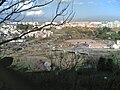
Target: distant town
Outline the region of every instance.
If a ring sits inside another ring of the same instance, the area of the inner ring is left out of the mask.
[[[52,27],[59,30],[60,29],[67,27],[72,28],[70,27],[75,27],[90,28],[100,28],[104,27],[115,28],[120,28],[120,21],[113,21],[109,22],[107,21],[99,22],[95,21],[97,22],[72,22],[66,23],[62,25],[56,26],[50,26],[52,25],[45,27],[44,30],[34,32],[30,33],[24,37],[28,37],[35,36],[35,38],[40,37],[45,38],[51,36],[49,35],[53,35],[53,32],[47,30],[47,32],[45,29],[50,29],[48,28]],[[8,38],[12,38],[14,36],[19,35],[23,32],[17,28],[17,25],[21,25],[21,27],[23,27],[22,25],[30,25],[33,27],[31,28],[32,30],[34,26],[35,27],[39,28],[43,26],[44,25],[51,23],[51,22],[46,22],[42,24],[40,24],[37,22],[11,22],[7,24],[2,24],[0,27],[0,35],[1,41],[3,36]],[[57,24],[57,22],[53,22],[55,24]]]
[[[100,22],[98,21],[93,22],[87,21],[84,22],[72,22],[66,23],[62,25],[58,26],[53,26],[57,29],[61,29],[65,27],[89,27],[93,28],[91,27],[96,28],[104,27],[115,28],[120,28],[120,21],[110,21],[112,22],[106,21],[101,22],[103,21]],[[46,22],[43,24],[39,24],[39,22],[13,22],[9,24],[16,24],[14,25],[18,24],[22,24],[25,25],[29,24],[30,25],[41,26],[42,25],[52,23],[50,22]],[[57,22],[52,22],[55,24],[57,24]],[[62,20],[61,22],[63,22]]]
[[[119,30],[120,26],[120,21],[115,21],[109,22],[105,21],[103,22],[99,22],[95,21],[97,22],[72,22],[66,23],[62,25],[56,26],[51,26],[51,25],[46,27],[39,31],[32,32],[22,37],[22,39],[16,40],[11,41],[14,42],[25,42],[29,36],[30,39],[30,37],[39,38],[39,37],[43,38],[47,38],[51,36],[56,36],[58,35],[59,37],[58,38],[64,37],[62,38],[65,39],[61,44],[60,42],[59,46],[61,47],[68,46],[66,47],[75,46],[82,48],[108,48],[106,49],[110,48],[119,49],[120,47],[120,41],[118,38],[116,41],[111,39],[112,33],[114,32],[106,32],[106,36],[109,35],[108,40],[100,39],[102,40],[94,40],[90,38],[85,39],[87,38],[82,39],[84,38],[80,38],[74,39],[77,37],[73,38],[71,38],[72,33],[70,34],[69,35],[66,32],[62,33],[63,36],[59,36],[59,35],[54,33],[55,32],[48,28],[52,28],[51,27],[57,30],[61,30],[64,28],[73,28],[77,27],[82,28],[85,30],[88,30],[85,28],[94,28],[94,29],[90,31],[92,31],[91,33],[95,33],[96,32],[92,32],[95,31],[97,30],[93,30],[97,28],[103,28],[105,27],[115,29],[113,28],[118,28]],[[52,22],[46,22],[42,24],[40,24],[37,22],[11,22],[7,24],[1,24],[0,29],[0,41],[2,41],[6,39],[10,39],[22,34],[25,30],[26,28],[26,31],[32,30],[33,29],[42,27],[42,26],[50,23]],[[67,37],[67,39],[66,40],[64,36],[66,35],[68,35]],[[57,22],[53,22],[54,24],[58,24]],[[79,35],[79,37],[84,35],[82,34],[83,35]],[[70,32],[75,32],[76,31],[72,31]],[[59,34],[60,31],[58,31]],[[25,27],[28,26],[27,28]],[[90,35],[93,36],[92,34]],[[81,33],[83,33],[82,31]],[[74,35],[76,36],[76,34]],[[69,34],[69,31],[68,32]]]

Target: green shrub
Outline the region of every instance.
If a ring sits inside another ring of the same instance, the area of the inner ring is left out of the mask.
[[[109,72],[113,71],[114,67],[115,63],[114,65],[113,59],[109,58],[108,59],[103,57],[100,57],[97,65],[97,70],[100,71],[111,71]]]

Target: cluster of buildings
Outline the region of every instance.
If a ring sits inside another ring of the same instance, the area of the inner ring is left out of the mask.
[[[70,40],[67,40],[63,43],[65,43],[65,45],[69,46],[73,46],[83,48],[91,48],[89,49],[95,48],[100,49],[104,49],[107,48],[105,49],[110,48],[119,49],[120,47],[120,40],[115,41],[117,42],[110,40],[98,40],[84,39],[74,39]]]
[[[40,38],[38,37],[44,38],[49,37],[53,35],[53,32],[49,30],[46,30],[46,28],[48,28],[53,27],[57,29],[61,29],[65,27],[90,27],[94,28],[105,27],[116,28],[120,28],[120,22],[118,21],[115,21],[111,22],[72,22],[66,23],[62,25],[58,26],[51,26],[51,25],[46,27],[39,31],[32,32],[24,36],[23,39],[27,38],[25,37],[29,37]],[[83,40],[78,39],[74,40],[68,40],[64,42],[66,45],[71,46],[77,46],[81,48],[111,48],[111,47],[116,49],[120,48],[120,41],[118,40],[117,42],[109,40]],[[47,22],[43,24],[39,24],[38,22],[14,22],[10,23],[6,25],[7,24],[2,24],[0,28],[0,40],[3,40],[7,38],[7,39],[15,37],[23,33],[23,31],[22,30],[18,30],[17,26],[18,24],[29,25],[37,26],[38,28],[51,23],[52,22]],[[54,22],[52,23],[56,24],[58,23]],[[27,30],[28,32],[31,30]]]
[[[6,39],[10,39],[18,36],[22,34],[23,33],[25,32],[23,30],[19,30],[17,27],[18,22],[17,25],[14,21],[12,24],[1,24],[0,29],[0,41],[2,41]],[[24,40],[20,40],[18,41],[22,42],[28,37],[32,37],[37,38],[39,37],[44,38],[51,37],[49,36],[53,35],[53,32],[49,30],[42,29],[42,30],[29,33],[21,38],[24,39]],[[39,23],[33,22],[19,22],[19,24],[28,25],[29,24],[34,26],[35,25]],[[27,30],[28,32],[31,30]]]
[[[52,31],[42,30],[41,31],[37,31],[29,33],[30,34],[25,35],[25,37],[32,37],[37,38],[42,37],[40,38],[45,38],[49,37],[53,35],[53,32]]]
[[[103,22],[72,22],[66,23],[60,26],[56,26],[55,28],[57,29],[61,29],[65,27],[83,27],[96,28],[108,27],[111,28],[120,28],[120,22],[119,21],[115,21],[107,22],[109,21],[105,21]]]
[[[9,39],[17,36],[21,34],[21,31],[16,29],[16,26],[14,25],[7,25],[3,24],[2,26],[1,24],[0,31],[0,41],[7,39]]]
[[[31,25],[36,26],[34,25],[39,25],[39,23],[37,22],[10,22],[10,24],[14,24],[15,25],[20,24],[27,25]]]
[[[57,29],[61,29],[67,27],[83,27],[96,28],[106,27],[113,28],[120,28],[120,21],[113,21],[107,22],[109,21],[105,21],[97,22],[99,21],[94,22],[87,21],[83,22],[72,22],[66,23],[62,25],[56,26],[51,25],[44,27],[47,28],[53,27]],[[37,26],[38,28],[45,25],[50,24],[51,22],[46,22],[42,24],[39,24],[39,22],[12,22],[12,24],[17,25],[17,24],[30,25]],[[54,24],[58,24],[60,23],[54,22],[52,22]],[[62,22],[63,21],[59,22],[62,23]]]

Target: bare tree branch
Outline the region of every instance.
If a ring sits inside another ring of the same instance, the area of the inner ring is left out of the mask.
[[[28,1],[24,0],[17,0],[13,2],[13,0],[9,0],[11,1],[7,1],[11,3],[7,4],[5,8],[3,7],[4,8],[0,10],[0,15],[4,16],[5,17],[1,18],[0,23],[2,23],[8,20],[10,20],[13,15],[16,14],[27,11],[33,9],[37,7],[42,7],[47,5],[53,2],[55,0],[51,0],[45,3],[41,4],[36,4],[36,0],[26,0]],[[23,9],[24,7],[25,6],[30,5],[31,4],[33,5],[27,8]],[[4,0],[2,1],[6,2]],[[3,2],[0,3],[3,4]]]
[[[23,12],[37,7],[42,7],[49,4],[53,2],[55,0],[52,0],[44,4],[40,5],[36,5],[26,9],[18,11],[17,13]]]
[[[50,23],[40,27],[40,28],[24,32],[20,35],[14,38],[10,39],[0,42],[0,45],[7,43],[14,40],[20,39],[24,36],[32,32],[39,31],[44,28],[48,26],[52,26],[50,25],[57,26],[62,25],[67,22],[71,21],[71,20],[74,16],[75,12],[73,10],[69,13],[67,12],[69,11],[67,11],[70,4],[69,2],[68,5],[67,5],[62,9],[60,11],[60,5],[62,4],[62,0],[60,0],[60,3],[59,1],[56,9],[56,13],[54,17],[53,18]],[[31,9],[37,7],[41,7],[49,4],[55,0],[52,0],[44,4],[40,5],[35,5],[34,7],[34,5],[29,8],[21,10],[23,9],[21,8],[25,5],[27,5],[31,2],[28,2],[24,4],[20,7],[19,7],[19,3],[25,1],[23,0],[19,0],[21,1],[18,0],[18,2],[10,6],[6,9],[4,9],[0,12],[6,11],[5,10],[9,9],[15,5],[16,5],[18,4],[18,7],[20,8],[15,8],[13,9],[11,13],[10,13],[6,16],[4,18],[0,18],[2,21],[0,21],[0,23],[2,23],[6,21],[7,20],[12,20],[16,21],[14,20],[18,17],[16,17],[12,19],[11,19],[14,14],[23,12]],[[65,20],[61,23],[55,24],[53,23],[57,18],[61,16],[65,16],[66,14],[66,16]],[[32,0],[30,1],[34,1],[36,0]],[[19,13],[18,18],[20,15]]]
[[[5,1],[7,0],[1,0],[0,3],[0,7]]]

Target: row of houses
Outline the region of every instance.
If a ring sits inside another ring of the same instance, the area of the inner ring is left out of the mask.
[[[104,27],[115,28],[120,28],[120,22],[118,21],[109,21],[111,22],[105,21],[95,21],[93,22],[87,21],[83,22],[72,22],[64,23],[63,25],[57,26],[50,25],[45,27],[46,28],[48,28],[53,27],[57,29],[61,29],[65,27],[83,27],[96,28]],[[46,22],[42,24],[39,24],[39,22],[13,22],[11,23],[16,25],[19,24],[27,25],[31,25],[39,27],[49,24],[51,24],[51,22]],[[56,24],[54,25],[60,24],[56,22],[52,22],[52,24]],[[61,23],[64,21],[59,22]]]
[[[8,25],[4,24],[0,27],[0,39],[1,41],[5,39],[8,39],[16,37],[22,34],[23,33],[25,32],[22,30],[18,30],[16,26],[16,24],[6,24]],[[53,32],[49,30],[44,30],[46,29],[43,30],[42,28],[42,30],[29,33],[22,38],[25,39],[26,37],[30,37],[39,38],[39,37],[44,38],[49,37],[53,35]],[[25,31],[27,32],[31,31],[29,30]]]
[[[73,39],[71,40],[66,40],[64,43],[65,45],[70,46],[74,46],[82,48],[99,48],[103,49],[108,48],[112,48],[116,49],[120,48],[120,40],[117,40],[117,42],[110,40],[98,40],[84,39]]]
[[[119,21],[115,21],[107,22],[108,21],[100,22],[91,22],[87,21],[85,22],[72,22],[66,23],[60,26],[56,26],[55,28],[57,29],[61,29],[65,27],[83,27],[96,28],[106,27],[113,28],[120,28],[120,22]]]
[[[25,37],[32,37],[37,38],[42,37],[40,38],[45,38],[49,37],[53,35],[53,32],[49,30],[50,31],[46,30],[40,30],[42,31],[37,31],[29,33],[30,34],[25,35]]]

